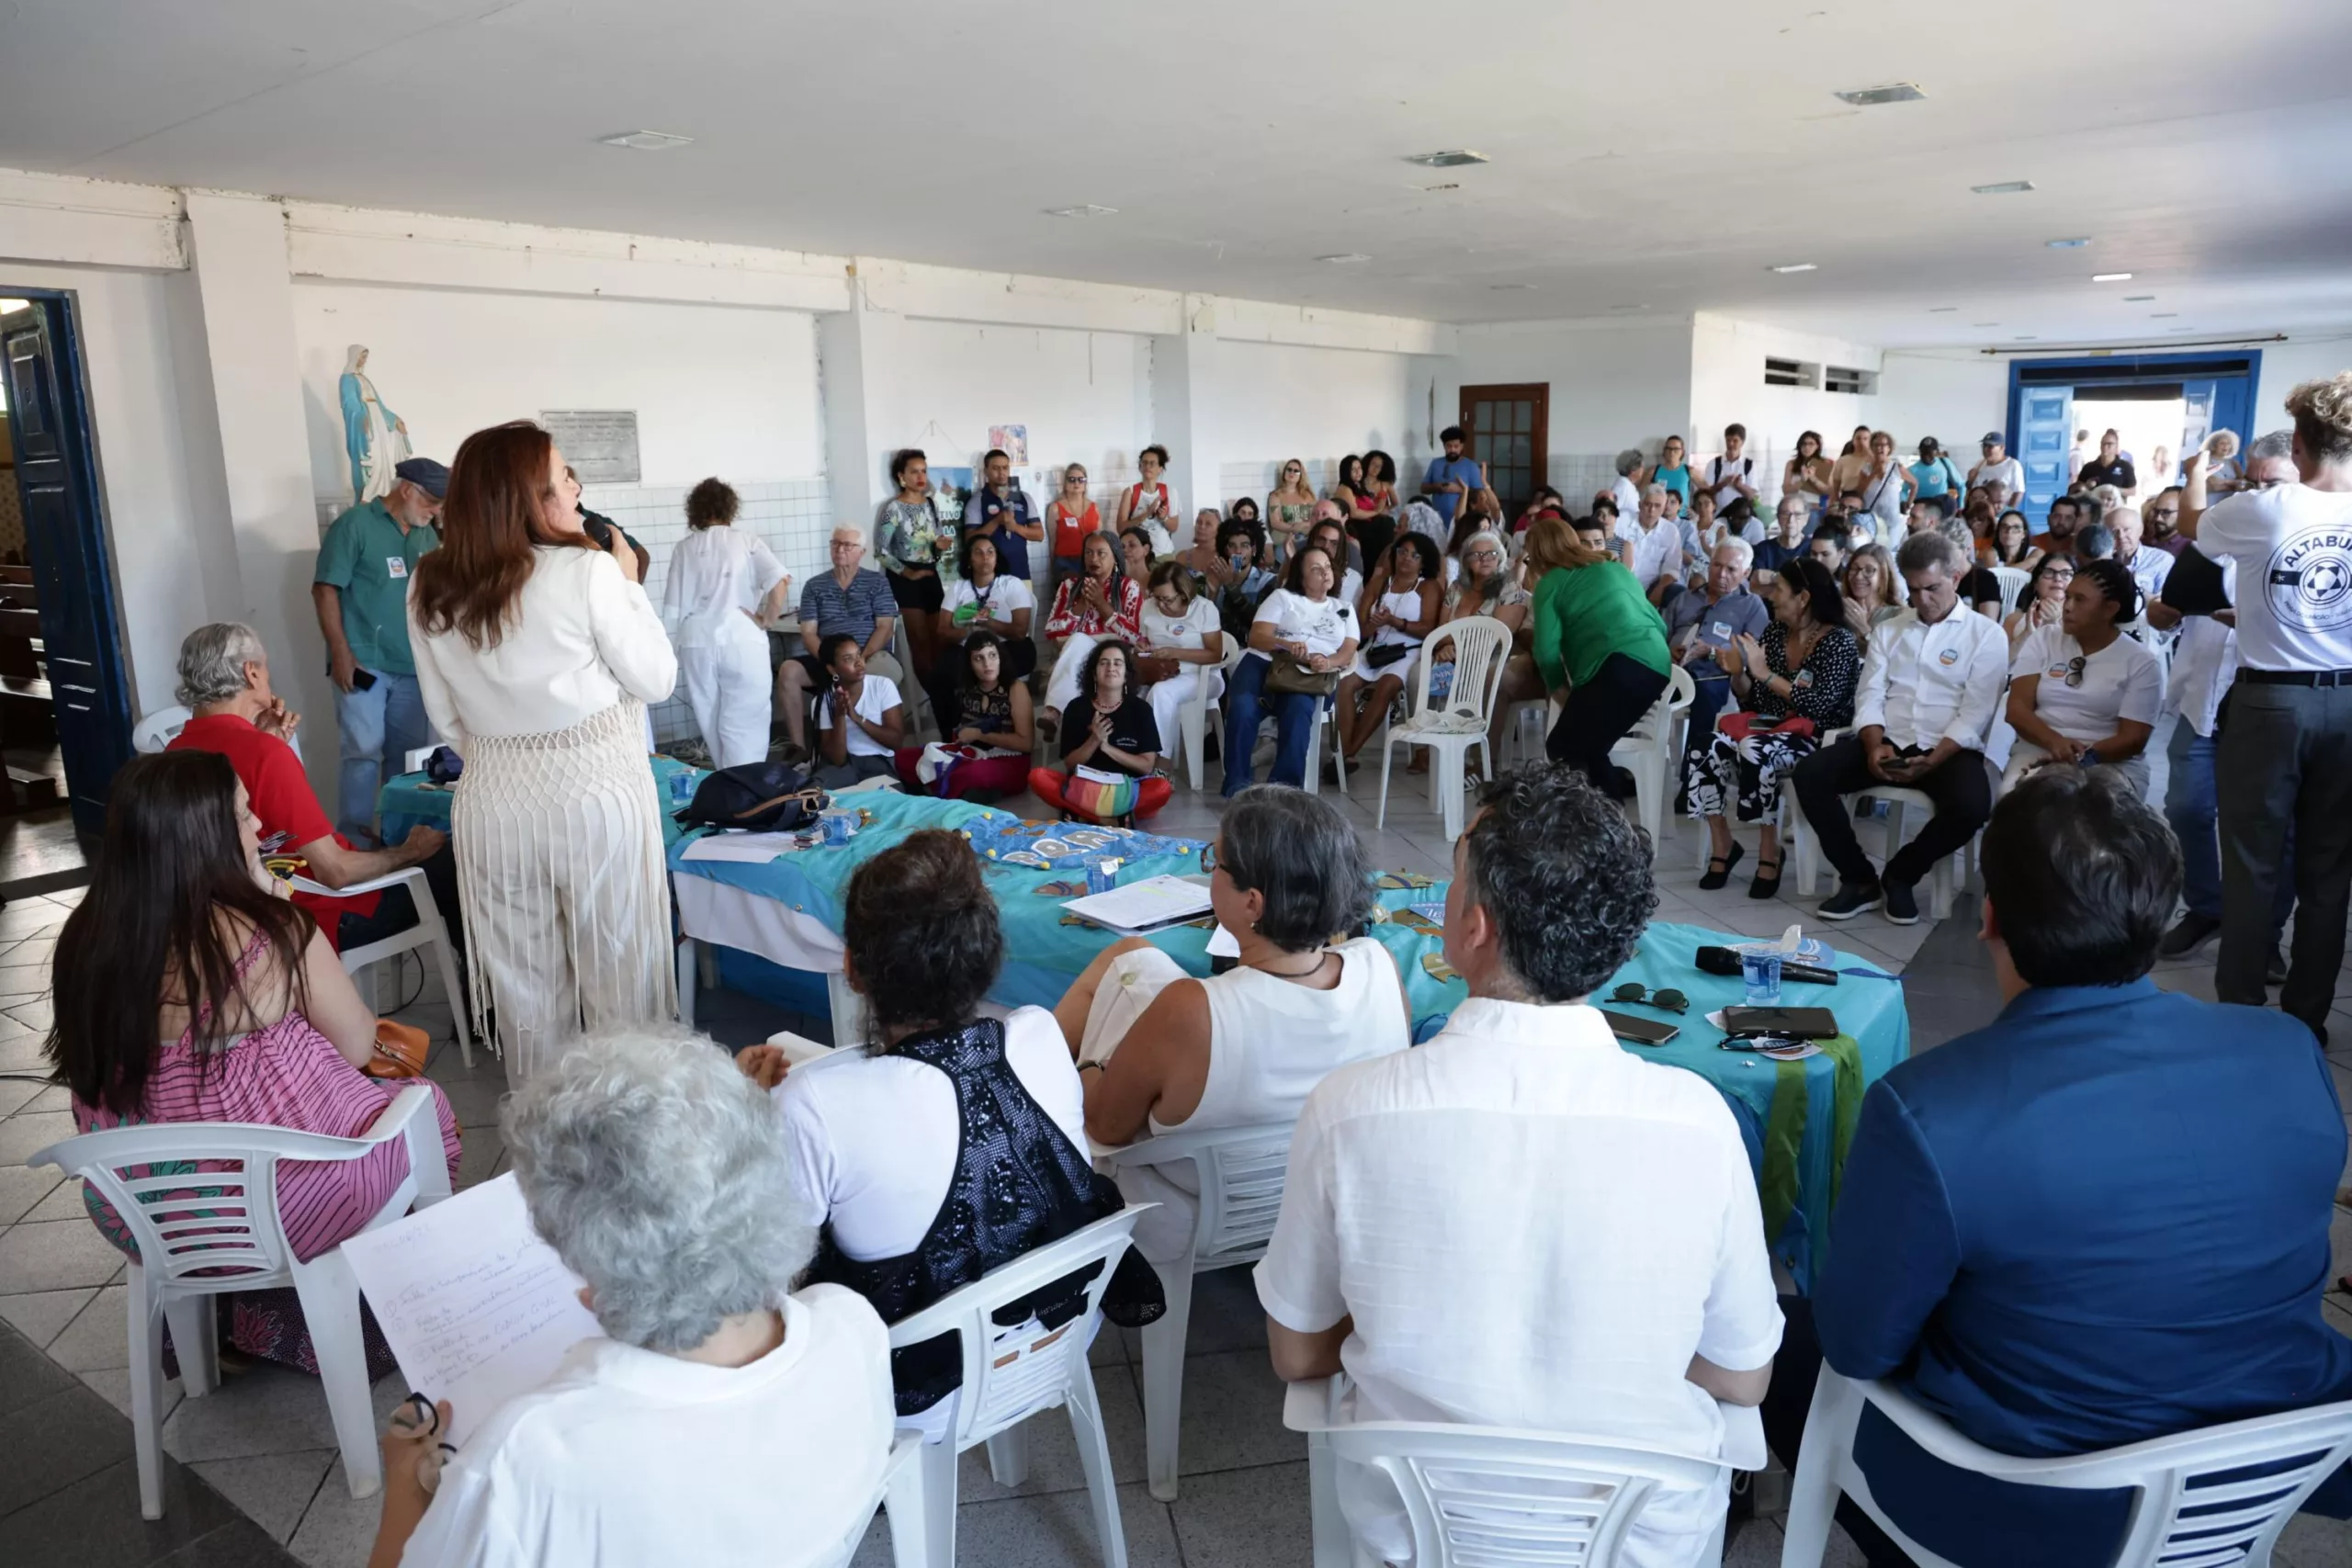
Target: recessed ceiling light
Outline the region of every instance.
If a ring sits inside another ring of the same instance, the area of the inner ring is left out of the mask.
[[[2153,295],[2124,296],[2124,302],[2153,302],[2156,297]]]
[[[2087,247],[2092,242],[2088,237],[2054,238],[2044,242],[2047,248],[2061,249],[2073,249]]]
[[[2026,342],[2030,341],[2038,341],[2038,334],[2020,334],[2014,337],[2013,341]]]
[[[2096,283],[2109,283],[2129,281],[2135,276],[2129,272],[2109,272],[2092,275],[2090,280]]]
[[[1925,99],[1926,94],[1914,83],[1901,82],[1895,84],[1862,89],[1838,92],[1834,96],[1847,103],[1861,107],[1871,107],[1893,103]]]
[[[1403,161],[1430,168],[1447,168],[1487,164],[1490,160],[1484,154],[1471,150],[1447,150],[1407,156]]]
[[[1928,308],[1928,313],[1955,313],[1960,309],[1957,307],[1946,306]]]
[[[1608,309],[1612,311],[1623,312],[1646,310],[1651,307],[1645,302],[1629,303],[1612,304]]]
[[[1793,274],[1809,272],[1817,269],[1817,264],[1808,263],[1781,264],[1770,266],[1768,270],[1776,274]]]
[[[1368,254],[1358,253],[1343,253],[1319,255],[1315,258],[1318,262],[1335,265],[1354,265],[1367,263],[1373,258]]]
[[[2186,327],[2175,327],[2166,329],[2167,333],[2177,333],[2192,332],[2196,329]]]
[[[1488,285],[1489,289],[1495,291],[1518,291],[1533,289],[1536,286],[1529,283],[1503,283]]]
[[[1996,328],[2002,323],[1996,321],[1971,323],[1973,328],[1983,329]]]
[[[1073,206],[1045,209],[1046,215],[1062,218],[1084,218],[1114,215],[1118,209],[1092,203],[1082,203]]]
[[[1458,182],[1446,182],[1430,185],[1423,187],[1426,191],[1434,192],[1441,192],[1455,190],[1462,188]]]
[[[650,130],[640,130],[599,139],[602,144],[643,151],[663,151],[689,144],[695,139],[689,136]]]
[[[2033,181],[2028,180],[2017,180],[1992,184],[1974,186],[1971,187],[1973,193],[1983,195],[2018,194],[2033,191],[2037,188]]]
[[[2151,314],[2151,319],[2177,319],[2180,312],[2156,312]]]

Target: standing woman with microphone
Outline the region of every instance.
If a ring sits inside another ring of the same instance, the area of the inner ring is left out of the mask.
[[[459,448],[451,470],[441,548],[419,563],[407,608],[426,712],[466,762],[453,802],[452,832],[471,970],[474,1024],[488,1033],[491,1008],[511,1084],[518,1087],[552,1064],[555,1046],[575,1035],[669,1019],[676,1007],[659,806],[642,740],[645,706],[672,694],[678,662],[624,542],[604,550],[581,529],[562,457],[546,430],[523,421],[476,432]]]

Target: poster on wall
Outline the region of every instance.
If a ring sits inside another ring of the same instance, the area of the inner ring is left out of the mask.
[[[932,466],[929,470],[933,503],[942,522],[952,525],[960,522],[975,485],[975,470],[968,467],[952,467]]]
[[[582,485],[638,484],[640,480],[638,412],[633,410],[542,411],[539,417]]]
[[[1028,448],[1025,424],[1000,424],[989,426],[989,442],[990,450],[1001,449],[1006,453],[1013,468],[1028,467]]]

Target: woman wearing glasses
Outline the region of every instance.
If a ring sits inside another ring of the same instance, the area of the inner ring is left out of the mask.
[[[2018,736],[2001,785],[2005,794],[2030,770],[2052,762],[2116,766],[2143,796],[2149,781],[2144,751],[2164,698],[2164,677],[2155,656],[2143,643],[2118,631],[2116,623],[2138,616],[2142,597],[2129,570],[2110,558],[2082,564],[2064,591],[2061,623],[2034,632],[2014,656],[2007,716]]]
[[[1081,555],[1085,539],[1102,528],[1102,519],[1097,505],[1088,497],[1088,473],[1083,464],[1070,463],[1064,471],[1060,493],[1047,505],[1045,520],[1052,547],[1052,585],[1057,589],[1063,581],[1081,575]]]
[[[1306,479],[1303,461],[1292,458],[1283,464],[1276,488],[1266,498],[1265,523],[1272,540],[1274,564],[1285,562],[1294,545],[1302,541],[1311,525],[1318,499]]]
[[[2051,552],[2035,564],[2016,609],[2003,621],[2013,660],[2020,655],[2027,641],[2037,633],[2060,626],[2064,600],[2076,570],[2075,564],[2071,556]]]

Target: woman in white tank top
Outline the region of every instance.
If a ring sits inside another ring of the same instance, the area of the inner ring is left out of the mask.
[[[1114,944],[1096,959],[1055,1010],[1084,1078],[1088,1132],[1096,1143],[1119,1145],[1160,1132],[1295,1121],[1322,1077],[1346,1064],[1407,1048],[1411,1032],[1402,980],[1388,952],[1374,939],[1331,940],[1360,926],[1369,911],[1371,874],[1353,829],[1328,801],[1285,786],[1261,786],[1237,796],[1220,825],[1211,891],[1217,919],[1241,946],[1238,967],[1206,979],[1191,978],[1169,955],[1138,938]],[[1138,1220],[1135,1239],[1147,1259],[1163,1262],[1184,1252],[1197,1213],[1197,1179],[1189,1160],[1167,1168],[1124,1170],[1119,1181],[1129,1201],[1160,1203]]]
[[[1351,671],[1339,684],[1335,707],[1344,753],[1351,761],[1379,729],[1397,695],[1409,687],[1424,638],[1442,620],[1442,555],[1436,544],[1419,533],[1400,534],[1365,587],[1359,615],[1368,639],[1362,644]]]

